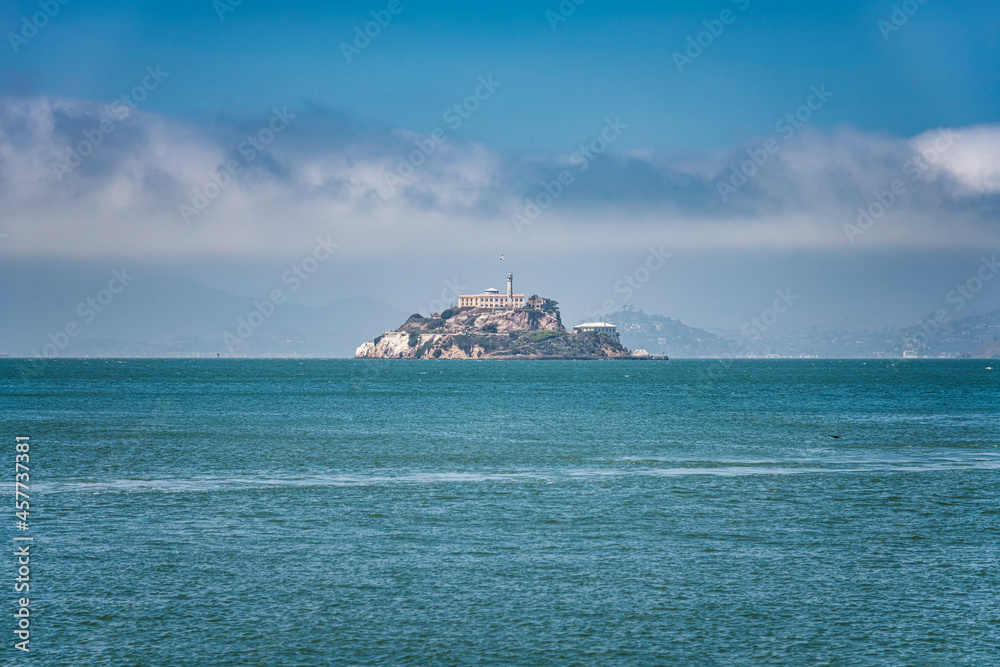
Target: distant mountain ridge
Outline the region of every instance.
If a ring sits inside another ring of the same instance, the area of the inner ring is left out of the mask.
[[[875,358],[927,357],[932,358],[998,358],[1000,354],[1000,308],[985,314],[972,314],[939,322],[929,316],[914,324],[876,329],[831,327],[811,322],[781,328],[753,338],[735,336],[727,338],[705,330],[687,326],[677,320],[633,309],[627,309],[607,315],[607,320],[619,327],[623,344],[633,349],[642,348],[654,354],[666,354],[673,358],[766,357]]]
[[[352,357],[358,342],[406,317],[406,313],[368,296],[342,298],[319,308],[285,302],[271,307],[262,299],[240,296],[206,286],[189,279],[146,270],[103,305],[95,300],[93,309],[86,299],[100,298],[110,275],[87,276],[74,298],[65,298],[66,289],[57,282],[24,278],[11,271],[0,271],[0,281],[5,297],[0,303],[0,353],[4,356],[122,356],[135,357],[242,356],[255,357],[284,356]]]
[[[56,264],[45,273],[20,269],[10,263],[0,266],[0,356],[19,357],[45,356],[198,357],[353,357],[359,344],[395,327],[408,313],[368,296],[343,298],[321,307],[284,302],[271,309],[262,298],[238,296],[167,272],[144,269],[131,281],[126,270],[124,288],[111,271],[82,271]],[[741,338],[738,333],[712,332],[687,325],[674,318],[628,308],[608,315],[606,319],[619,327],[622,346],[676,358],[777,357],[890,358],[910,357],[1000,358],[1000,309],[984,314],[950,315],[943,323],[927,316],[917,323],[878,328],[850,318],[816,318],[775,327],[759,338]],[[103,299],[108,304],[88,304],[88,299]]]
[[[645,313],[641,310],[627,308],[608,315],[605,319],[618,327],[621,341],[624,346],[634,350],[645,349],[651,354],[664,355],[674,358],[712,358],[733,356],[733,343],[717,335],[704,330],[685,325],[678,320],[659,315]]]

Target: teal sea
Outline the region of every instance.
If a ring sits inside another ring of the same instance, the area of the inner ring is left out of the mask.
[[[31,653],[14,651],[14,618],[6,613],[2,663],[28,665],[886,665],[998,665],[1000,658],[1000,368],[987,361],[614,361],[54,360],[38,370],[18,360],[0,360],[7,540],[14,545],[14,436],[31,437]],[[4,609],[15,609],[15,559],[9,547],[3,560]]]

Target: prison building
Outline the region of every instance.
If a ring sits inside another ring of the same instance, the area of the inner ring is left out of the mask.
[[[512,273],[509,273],[507,279],[507,293],[505,294],[494,288],[489,288],[478,294],[458,296],[458,307],[484,308],[494,310],[506,310],[522,308],[525,306],[525,293],[513,293],[512,278]]]

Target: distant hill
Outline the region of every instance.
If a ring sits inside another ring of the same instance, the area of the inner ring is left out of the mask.
[[[370,297],[344,298],[319,308],[285,302],[271,309],[263,300],[239,296],[170,274],[146,270],[127,285],[107,306],[91,308],[85,301],[107,287],[111,273],[76,275],[70,270],[46,276],[21,275],[5,266],[0,272],[0,287],[5,297],[0,303],[0,353],[4,356],[36,356],[52,352],[62,342],[57,356],[123,356],[146,357],[204,356],[293,356],[352,357],[359,341],[369,339],[374,331],[381,331],[406,317],[406,313]],[[62,333],[71,322],[80,328],[72,339]],[[256,304],[271,313],[266,318]]]
[[[906,356],[941,358],[994,358],[999,356],[997,340],[1000,336],[1000,309],[984,314],[970,314],[960,318],[953,315],[941,324],[934,323],[929,315],[919,323],[878,328],[861,328],[865,324],[842,318],[825,318],[786,324],[757,338],[727,337],[685,325],[678,320],[633,309],[626,309],[606,316],[608,321],[618,326],[623,345],[633,349],[645,349],[652,354],[665,354],[673,358],[730,357],[900,358]]]
[[[678,320],[656,314],[647,314],[641,310],[628,308],[608,315],[605,319],[618,327],[621,341],[624,346],[633,350],[644,349],[651,354],[668,356],[674,358],[729,357],[734,355],[732,348],[736,346],[730,341],[710,332],[685,325]]]
[[[906,356],[938,358],[964,358],[981,357],[988,354],[988,344],[1000,335],[1000,309],[984,314],[971,314],[960,317],[951,312],[945,321],[937,324],[929,313],[917,323],[877,329],[853,330],[807,326],[792,327],[770,336],[745,343],[754,355],[776,354],[783,356],[812,356],[842,358],[900,358]]]
[[[972,354],[973,358],[996,359],[1000,359],[1000,337],[991,341],[985,342],[974,350]]]

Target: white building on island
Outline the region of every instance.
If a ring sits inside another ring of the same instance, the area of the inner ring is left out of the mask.
[[[606,334],[618,338],[618,333],[616,325],[605,322],[592,322],[577,325],[573,327],[575,333],[594,332]]]
[[[503,294],[493,286],[477,294],[460,294],[458,298],[458,308],[488,308],[492,310],[512,310],[516,308],[524,308],[526,302],[523,293],[514,294],[514,273],[507,273],[507,293]],[[527,300],[527,305],[540,310],[545,306],[545,299],[538,297]]]

